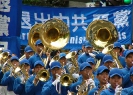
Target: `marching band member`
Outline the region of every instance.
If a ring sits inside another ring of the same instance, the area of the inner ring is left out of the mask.
[[[121,93],[121,95],[133,95],[133,65],[130,69],[130,79],[132,82],[132,86],[128,87],[129,88],[124,88]]]
[[[64,53],[60,53],[59,56],[59,61],[63,67],[64,66],[67,64],[66,54]]]
[[[39,78],[37,74],[38,74],[38,72],[44,69],[44,63],[41,61],[39,60],[35,62],[34,65],[34,75],[31,75],[27,81],[26,80],[25,88],[25,92],[30,95],[41,95],[41,91],[43,86],[46,82],[47,81],[44,82],[39,80]]]
[[[45,84],[44,85],[42,89],[42,95],[67,95],[67,91],[69,90],[69,86],[64,86],[60,84],[60,79],[62,72],[62,67],[60,63],[61,62],[55,61],[53,62],[52,62],[50,66],[50,70],[52,74],[52,78]]]
[[[110,87],[102,91],[100,95],[120,95],[120,93],[122,89],[121,85],[122,87],[122,81],[123,77],[122,70],[117,68],[114,68],[110,70],[109,75],[109,79]]]
[[[125,59],[122,55],[121,57],[120,54],[122,51],[121,43],[119,42],[114,42],[113,51],[115,53],[117,53],[118,57],[118,59],[123,67],[127,66],[126,65]]]
[[[98,94],[99,95],[101,91],[107,88],[109,75],[108,76],[109,72],[109,69],[105,66],[99,66],[96,72],[97,76],[96,76],[99,81],[99,82],[98,86],[97,86],[91,90],[88,94],[89,95],[97,95]]]
[[[106,55],[103,57],[102,64],[108,68],[109,69],[111,69],[113,66],[113,61],[114,63],[112,56],[110,55]]]
[[[40,39],[36,41],[35,46],[36,46],[36,53],[34,55],[29,58],[30,67],[32,69],[32,74],[34,72],[34,69],[33,68],[34,68],[34,64],[36,61],[40,60],[41,62],[43,58],[46,58],[46,55],[44,54],[42,54],[40,59],[40,53],[41,53],[41,51],[43,50],[44,46],[42,43]],[[42,58],[42,59],[41,58]]]
[[[79,77],[77,82],[73,83],[70,87],[70,92],[73,93],[80,95],[81,95],[84,93],[88,93],[88,91],[89,91],[91,87],[95,87],[95,84],[93,80],[92,80],[90,75],[92,74],[92,69],[91,65],[87,62],[83,62],[80,66],[80,75],[82,76]],[[84,92],[81,94],[81,89],[82,89],[86,92]],[[85,86],[82,86],[83,85]]]
[[[91,53],[92,53],[93,48],[91,44],[90,45],[89,41],[86,41],[85,46],[85,53],[83,53],[83,54],[79,56],[78,61],[79,64],[83,64],[81,63],[86,62],[87,58],[92,57],[88,54]]]
[[[24,53],[26,57],[26,59],[29,59],[34,53],[34,52],[30,46],[29,45],[25,47],[24,52]]]
[[[123,84],[122,84],[124,89],[125,88],[132,86],[132,83],[130,79],[130,69],[133,65],[133,50],[128,50],[125,55],[126,65],[126,67],[122,69],[123,75],[124,75],[123,80]]]
[[[13,86],[15,78],[13,75],[13,70],[17,67],[19,66],[19,60],[17,56],[12,56],[10,60],[11,61],[10,65],[11,63],[10,71],[8,71],[5,73],[4,74],[3,79],[2,77],[1,83],[3,86],[7,86],[7,95],[15,95],[15,93],[13,91]],[[8,62],[8,64],[9,64],[9,63]]]
[[[30,65],[28,60],[26,58],[20,61],[20,65],[21,71],[23,74],[17,77],[14,82],[13,90],[15,94],[23,95],[29,95],[27,94],[26,94],[25,89],[25,83],[26,81],[29,76]]]

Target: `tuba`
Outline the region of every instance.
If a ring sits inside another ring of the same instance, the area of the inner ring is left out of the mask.
[[[89,26],[87,27],[86,36],[87,40],[89,40],[92,45],[95,49],[99,50],[106,51],[104,50],[105,48],[108,53],[111,51],[110,55],[111,54],[113,57],[112,53],[113,54],[112,47],[109,51],[109,49],[106,48],[110,47],[108,46],[114,43],[114,42],[118,40],[118,32],[116,28],[113,23],[110,22],[105,20],[96,20],[92,22],[91,22]],[[99,61],[97,65],[96,63],[95,69],[97,69],[99,67],[100,63]],[[118,57],[117,60],[116,64],[119,65],[120,65],[119,62]],[[116,59],[116,58],[117,57],[113,58]]]

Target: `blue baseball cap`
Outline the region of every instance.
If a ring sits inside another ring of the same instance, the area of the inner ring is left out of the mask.
[[[12,56],[10,60],[13,61],[13,60],[17,60],[19,63],[19,58],[16,56]]]
[[[43,44],[42,43],[40,39],[36,41],[35,45]]]
[[[114,68],[110,70],[109,75],[111,77],[115,76],[116,75],[121,76],[119,77],[123,77],[122,70],[117,68]]]
[[[114,42],[114,44],[113,48],[120,48],[121,52],[122,50],[121,43],[119,42]]]
[[[109,61],[112,62],[114,62],[112,56],[110,55],[105,55],[103,58],[103,64]]]
[[[12,54],[11,50],[3,50],[3,52],[8,52],[10,56],[11,54],[12,56]]]
[[[26,58],[20,61],[20,65],[26,64],[30,65],[29,60],[27,60]]]
[[[133,65],[130,69],[130,76],[133,75]]]
[[[24,51],[27,52],[32,52],[33,51],[31,47],[29,45],[25,47]]]
[[[41,61],[39,60],[34,63],[34,69],[36,65],[39,65],[44,66],[44,63]]]
[[[94,64],[96,64],[96,63],[94,59],[95,58],[90,58],[92,57],[88,58],[87,58],[86,62],[90,63],[90,62]]]
[[[82,46],[85,46],[85,44],[87,40],[86,40],[82,42]]]
[[[73,48],[69,51],[71,52],[75,51],[78,52],[78,49],[74,48]]]
[[[80,71],[84,70],[86,67],[90,67],[92,69],[91,65],[87,62],[83,62],[80,66]]]
[[[131,50],[126,51],[125,58],[130,54],[133,54],[133,49]]]
[[[86,41],[85,44],[86,49],[88,47],[92,47],[92,46],[89,41]]]
[[[102,65],[103,66],[99,66],[96,72],[97,75],[100,74],[105,71],[105,70],[109,72],[109,70],[106,66]]]
[[[66,57],[66,54],[64,53],[60,53],[59,55],[59,59],[63,57]]]
[[[56,61],[55,61],[51,63],[50,68],[51,69],[55,68],[56,67],[61,68],[61,66],[60,62]]]

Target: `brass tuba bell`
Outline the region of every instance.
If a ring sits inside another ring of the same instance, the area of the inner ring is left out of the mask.
[[[43,23],[36,23],[38,24],[34,24],[30,30],[29,32],[28,39],[28,43],[31,48],[36,52],[35,43],[39,38],[40,40],[40,31],[42,24]]]
[[[70,32],[68,27],[66,23],[65,24],[62,20],[58,19],[54,19],[56,18],[52,19],[51,19],[47,21],[42,25],[40,34],[40,38],[44,46],[45,46],[51,49],[52,50],[57,50],[62,48],[68,43],[70,36]]]
[[[88,39],[92,45],[95,49],[103,51],[103,48],[104,50],[106,46],[108,49],[109,45],[110,45],[114,43],[114,42],[118,40],[118,32],[114,24],[108,21],[104,20],[96,20],[92,22],[91,22],[87,29],[86,34],[87,41]],[[96,70],[99,66],[101,62],[100,62],[97,64],[96,64],[95,68]],[[108,53],[110,51],[106,49]],[[113,48],[109,49],[112,50],[112,49]]]

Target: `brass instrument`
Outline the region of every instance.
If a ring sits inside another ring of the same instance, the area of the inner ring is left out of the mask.
[[[59,61],[59,55],[55,55],[51,60],[49,64],[50,64],[55,61]]]
[[[10,70],[11,67],[13,67],[9,58],[3,65],[2,68],[2,72],[4,73]]]
[[[116,68],[122,69],[123,67],[118,59],[117,53],[113,52],[113,44],[112,44],[110,45],[109,45],[103,49],[102,53],[107,54],[109,54],[113,57],[114,61],[113,67],[118,67]]]
[[[112,44],[116,41],[118,40],[118,32],[116,28],[113,23],[110,22],[105,20],[96,20],[92,22],[91,22],[87,29],[86,33],[86,37],[94,48],[98,50],[102,50],[101,51],[106,47]],[[94,69],[97,69],[99,67],[100,63],[100,62],[96,64],[96,68]]]
[[[36,51],[34,44],[37,39],[40,39],[41,40],[43,45],[44,45],[44,49],[41,51],[45,52],[53,50],[57,50],[62,48],[68,43],[70,36],[70,32],[68,27],[66,23],[65,23],[61,20],[57,19],[53,18],[55,19],[51,19],[47,21],[43,24],[35,24],[31,29],[29,33],[29,44],[34,51]],[[45,64],[45,68],[48,62],[48,59],[44,59],[46,60],[42,60]]]
[[[100,95],[101,91],[105,90],[106,89],[107,89],[106,85],[104,85],[97,90],[99,91],[96,91],[94,95]]]
[[[88,91],[92,90],[94,88],[94,86],[90,85],[87,83],[87,80],[83,80],[83,82],[81,83],[81,85],[77,85],[76,90],[78,90],[78,93],[76,95],[88,95]],[[90,87],[89,87],[90,86]],[[89,88],[89,89],[88,89]]]
[[[7,61],[9,56],[9,52],[4,52],[0,53],[0,60],[3,65],[6,61]]]
[[[25,53],[23,56],[22,55],[20,59],[19,57],[19,62],[26,58]]]
[[[38,77],[40,81],[46,81],[50,78],[50,74],[48,70],[44,69],[42,70],[41,70],[37,73],[37,77]]]

